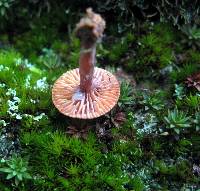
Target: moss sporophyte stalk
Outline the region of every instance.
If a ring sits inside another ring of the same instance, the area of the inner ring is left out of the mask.
[[[120,93],[120,88],[118,80],[109,72],[100,68],[94,67],[96,60],[96,44],[102,36],[103,32],[105,28],[105,22],[100,15],[95,13],[90,8],[86,10],[86,16],[82,18],[76,27],[76,35],[80,40],[81,45],[81,49],[79,61],[79,68],[69,71],[63,74],[55,83],[52,92],[52,96],[53,102],[59,111],[65,115],[72,117],[77,118],[89,119],[98,117],[110,111],[116,104],[118,100]]]

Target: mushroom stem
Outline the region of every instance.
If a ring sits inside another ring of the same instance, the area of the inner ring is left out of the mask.
[[[93,80],[94,67],[96,60],[95,56],[96,52],[96,43],[102,36],[103,32],[105,28],[105,22],[100,15],[93,12],[91,8],[86,9],[86,15],[80,21],[77,25],[76,28],[76,36],[80,39],[81,43],[81,52],[79,62],[80,83],[80,89],[83,93],[87,93],[91,91],[91,90],[93,86],[92,78]]]
[[[88,46],[84,45],[82,45],[82,49],[80,55],[79,64],[80,82],[80,87],[81,91],[85,92],[89,92],[91,90],[92,86],[92,82],[94,70],[94,66],[96,61],[96,42],[94,45],[88,48]]]

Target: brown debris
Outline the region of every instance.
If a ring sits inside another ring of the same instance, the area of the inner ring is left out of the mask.
[[[188,77],[186,81],[187,86],[190,87],[195,87],[199,92],[200,90],[200,72],[198,73],[197,73],[193,75]]]
[[[91,129],[91,126],[86,125],[85,127],[81,128],[81,129],[74,126],[69,126],[67,127],[67,131],[66,133],[77,138],[81,138],[86,139],[90,129]]]
[[[117,115],[114,116],[114,120],[117,124],[121,125],[122,124],[126,121],[126,114],[123,112],[119,112],[115,114]]]

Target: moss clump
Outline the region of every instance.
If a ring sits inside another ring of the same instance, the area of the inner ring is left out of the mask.
[[[148,33],[143,35],[137,39],[137,45],[135,49],[135,56],[131,58],[127,61],[127,69],[133,71],[138,71],[142,70],[143,71],[156,70],[161,69],[169,65],[173,62],[174,62],[174,53],[176,46],[175,41],[176,37],[174,34],[174,29],[166,25],[160,24],[156,24],[158,25],[153,26],[151,32]]]

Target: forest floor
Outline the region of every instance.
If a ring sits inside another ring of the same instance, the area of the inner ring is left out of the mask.
[[[73,35],[64,38],[56,34],[54,30],[41,29],[36,27],[32,30],[12,37],[12,43],[7,34],[1,35],[0,40],[0,170],[0,190],[13,190],[26,191],[30,190],[43,191],[61,191],[65,190],[74,191],[86,191],[93,190],[98,191],[144,190],[197,191],[200,187],[200,72],[200,53],[194,40],[188,39],[179,31],[168,24],[145,24],[141,27],[140,34],[134,31],[123,34],[121,37],[105,36],[97,48],[97,66],[107,69],[117,76],[121,84],[121,94],[117,106],[107,114],[94,120],[78,120],[67,117],[59,113],[52,103],[51,94],[52,87],[55,81],[60,75],[69,70],[78,67],[78,63],[80,47],[79,42]]]

